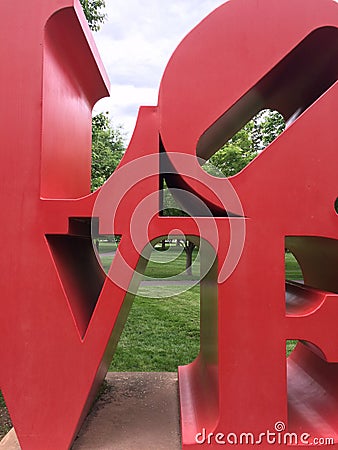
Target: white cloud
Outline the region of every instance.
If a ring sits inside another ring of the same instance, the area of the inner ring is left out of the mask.
[[[135,127],[138,110],[141,105],[156,105],[158,92],[157,88],[138,87],[128,84],[111,84],[111,97],[100,100],[95,106],[94,109],[94,113],[105,111],[109,112],[115,126],[121,125],[126,133],[126,140],[128,141]]]
[[[101,100],[96,106],[94,111],[110,111],[114,124],[122,124],[129,139],[133,131],[139,107],[143,105],[156,105],[158,89],[163,72],[169,59],[177,46],[193,27],[197,25],[203,18],[227,0],[172,0],[168,1],[154,0],[106,0],[106,10],[109,21],[103,25],[101,31],[93,35],[112,84],[110,99]]]
[[[93,35],[112,84],[110,98],[102,100],[95,106],[94,112],[109,111],[114,124],[122,124],[129,140],[134,128],[139,107],[143,105],[156,105],[159,84],[166,65],[170,57],[179,43],[195,25],[218,6],[225,2],[221,0],[175,0],[168,2],[164,2],[157,0],[106,0],[106,11],[108,15],[108,22],[102,26],[101,31]]]

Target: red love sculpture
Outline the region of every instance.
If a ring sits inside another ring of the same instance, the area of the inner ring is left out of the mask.
[[[96,100],[108,94],[107,79],[77,0],[6,2],[2,5],[1,52],[3,63],[0,73],[2,140],[1,188],[2,222],[0,388],[4,395],[22,448],[38,450],[69,448],[106,373],[140,280],[150,243],[179,230],[200,244],[202,272],[201,288],[201,352],[194,362],[179,369],[183,449],[212,448],[227,444],[266,448],[275,443],[284,449],[299,445],[307,448],[328,438],[338,440],[338,296],[337,161],[337,127],[338,5],[332,0],[231,0],[213,12],[192,31],[173,54],[162,79],[158,106],[141,108],[133,138],[118,169],[100,190],[90,195],[90,153],[91,109]],[[206,160],[254,115],[263,108],[277,109],[292,124],[241,173],[228,179],[218,179],[204,172],[197,157]],[[91,240],[98,233],[121,235],[121,241],[107,277],[98,261]],[[190,217],[162,217],[159,178],[163,178]],[[304,275],[304,285],[293,282],[285,284],[284,252],[286,247],[296,256]],[[301,341],[290,357],[285,359],[285,340],[296,339]]]

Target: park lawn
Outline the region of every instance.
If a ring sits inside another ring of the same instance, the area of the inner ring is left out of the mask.
[[[136,296],[128,319],[122,334],[114,357],[110,367],[111,371],[166,371],[173,372],[177,370],[177,366],[190,363],[197,355],[199,350],[199,287],[197,286],[177,296],[155,299]]]
[[[199,350],[199,286],[194,287],[177,296],[170,297],[170,287],[166,286],[159,287],[149,287],[149,298],[147,298],[142,287],[142,297],[136,296],[110,368],[113,371],[176,371],[178,365],[183,365],[189,363],[196,357]],[[162,276],[177,273],[184,268],[185,255],[183,254],[170,264],[157,264],[153,261],[149,262],[147,274],[152,274],[158,265],[163,269]],[[302,279],[302,274],[299,267],[292,254],[287,253],[286,258],[286,279]],[[152,299],[152,289],[166,290],[168,297]],[[286,343],[286,355],[290,354],[297,342],[289,339]]]
[[[192,276],[185,275],[185,254],[183,250],[172,248],[168,251],[153,251],[146,268],[144,276],[156,279],[160,278],[165,279],[173,277],[175,281],[186,280],[197,280],[199,277],[199,268],[200,270],[198,250],[194,250],[193,255]],[[103,251],[100,258],[103,267],[106,272],[108,272],[113,256],[105,256]]]
[[[117,246],[116,242],[111,242],[100,240],[99,243],[99,249],[100,253],[107,253],[116,251],[117,247]]]
[[[136,296],[109,370],[114,371],[166,371],[173,372],[177,370],[178,365],[184,365],[190,363],[197,356],[199,349],[199,287],[196,286],[178,296],[156,299]],[[289,339],[286,343],[286,356],[291,353],[297,342]]]
[[[192,276],[188,276],[185,272],[186,268],[186,256],[182,247],[172,247],[166,251],[153,251],[146,268],[145,275],[151,278],[162,278],[175,277],[175,280],[197,280],[199,277],[200,266],[198,249],[193,250]]]
[[[286,254],[285,252],[285,263],[286,275],[286,279],[291,280],[301,280],[303,279],[303,275],[299,265],[292,253],[287,252]]]
[[[185,254],[182,250],[171,248],[169,252],[167,251],[162,252],[160,251],[153,252],[146,268],[145,275],[151,278],[164,278],[175,277],[175,280],[197,280],[199,276],[199,260],[200,256],[197,249],[194,250],[193,257],[192,276],[188,277],[185,273]],[[302,280],[303,276],[300,268],[294,256],[290,253],[285,253],[285,269],[286,279],[291,280]],[[112,251],[111,249],[114,244],[108,243],[104,243],[105,245],[102,252],[101,259],[102,265],[106,272],[108,272],[113,256],[104,256],[104,253]],[[100,253],[101,251],[101,244],[100,242]]]

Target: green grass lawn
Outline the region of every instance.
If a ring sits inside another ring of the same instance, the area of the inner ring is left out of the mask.
[[[188,277],[185,273],[185,255],[184,250],[171,247],[169,251],[155,251],[153,252],[146,268],[145,275],[152,278],[162,278],[175,277],[176,280],[188,279],[193,280],[197,280],[199,276],[199,270],[200,266],[199,259],[199,254],[197,249],[194,250],[193,257],[192,276]],[[294,256],[290,253],[285,253],[285,265],[286,279],[291,280],[302,280],[303,276],[300,268]],[[108,253],[116,250],[116,243],[100,242],[100,251],[102,264],[106,272],[107,272],[110,266],[113,256],[104,256],[104,253]]]
[[[178,366],[188,364],[197,356],[199,349],[199,287],[197,286],[177,296],[167,298],[155,299],[136,296],[125,327],[123,331],[115,354],[109,370],[114,371],[176,371]],[[286,344],[286,356],[290,354],[298,341],[288,340]]]
[[[197,280],[199,277],[199,272],[200,268],[198,251],[194,249],[193,255],[192,276],[187,276],[185,273],[185,254],[183,250],[173,247],[167,251],[153,251],[146,268],[144,276],[156,279],[160,278],[164,279],[174,277],[175,280]],[[104,270],[108,272],[113,256],[104,256],[104,250],[101,255],[101,260]]]
[[[139,297],[135,298],[129,317],[119,342],[118,347],[110,367],[111,371],[176,371],[178,365],[187,364],[197,356],[199,349],[199,287],[197,286],[180,295],[168,298],[155,299]]]
[[[286,279],[289,280],[295,280],[299,281],[303,280],[303,275],[299,265],[292,253],[287,252],[285,255],[285,265]],[[297,344],[297,340],[287,340],[286,345],[286,355],[289,356],[289,355]]]
[[[287,252],[285,255],[285,263],[286,279],[291,280],[301,280],[303,279],[303,275],[300,268],[298,263],[292,253]]]
[[[136,296],[127,322],[111,365],[109,370],[116,371],[176,371],[178,365],[183,365],[192,361],[197,355],[199,348],[199,287],[197,286],[177,296],[170,297],[172,287],[167,286],[142,288],[142,297]],[[161,252],[157,252],[149,263],[146,272],[148,276],[165,278],[183,272],[185,267],[185,257],[183,253],[170,263],[161,263]],[[302,279],[302,274],[298,265],[292,254],[287,253],[285,260],[287,279]],[[151,298],[153,289],[161,289],[161,291],[167,292],[168,298],[155,299]],[[288,340],[286,344],[286,352],[288,356],[298,341]],[[198,260],[193,274],[197,277]]]
[[[107,253],[111,252],[116,251],[117,245],[115,242],[109,242],[105,240],[99,240],[99,249],[100,253]]]
[[[176,280],[189,279],[198,279],[200,270],[199,255],[198,250],[193,250],[193,255],[192,276],[188,277],[185,273],[185,267],[186,257],[183,248],[172,247],[165,252],[161,251],[153,251],[146,268],[145,275],[152,278],[162,278],[175,277]]]

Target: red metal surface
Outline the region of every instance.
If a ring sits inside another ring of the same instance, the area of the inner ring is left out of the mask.
[[[107,80],[78,2],[70,0],[49,1],[25,2],[5,2],[2,8],[1,53],[4,64],[0,72],[2,140],[1,190],[2,222],[0,385],[23,449],[68,449],[104,377],[129,310],[138,279],[133,275],[140,259],[140,248],[178,228],[188,236],[202,236],[202,264],[206,265],[208,274],[201,283],[201,351],[196,361],[179,369],[183,448],[216,448],[228,438],[227,445],[248,438],[248,447],[270,448],[273,432],[280,448],[290,448],[282,428],[297,434],[298,444],[304,432],[315,438],[338,438],[338,369],[337,324],[338,310],[337,187],[336,114],[337,108],[338,20],[337,3],[327,0],[233,0],[221,6],[188,35],[171,58],[161,84],[158,107],[141,108],[134,136],[118,169],[100,191],[90,195],[90,128],[92,104],[107,93]],[[245,169],[229,180],[215,178],[203,171],[195,156],[207,158],[257,112],[266,107],[276,108],[287,118],[299,115],[292,125]],[[158,214],[160,199],[158,190],[160,168],[171,187],[182,188],[196,197],[176,196],[192,212],[191,217],[163,217]],[[122,235],[108,278],[99,265],[91,243],[91,217],[99,221],[100,233]],[[304,273],[305,287],[294,283],[287,284],[287,307],[285,303],[284,247],[294,253]],[[285,339],[303,340],[286,363]]]
[[[178,174],[173,182],[204,198],[212,211],[220,215],[222,193],[228,187],[223,179],[216,179],[202,171],[195,159],[194,177],[181,177],[182,167],[173,152],[182,152],[207,158],[262,108],[278,109],[288,121],[298,110],[303,114],[241,173],[229,180],[240,198],[243,214],[229,198],[226,210],[245,217],[246,235],[241,259],[231,276],[218,284],[217,316],[218,334],[209,345],[201,344],[201,352],[196,362],[179,370],[183,448],[200,448],[203,442],[206,448],[218,448],[217,440],[227,442],[227,433],[235,433],[229,441],[240,442],[240,433],[254,433],[256,443],[260,433],[271,431],[283,443],[284,435],[277,436],[274,426],[278,422],[285,424],[287,432],[296,432],[299,444],[303,432],[312,436],[305,442],[313,443],[315,438],[338,438],[337,343],[338,282],[337,215],[334,206],[337,195],[336,109],[337,103],[338,8],[334,1],[266,1],[250,2],[239,0],[226,3],[202,22],[180,45],[169,62],[160,88],[161,139]],[[284,246],[293,252],[302,267],[307,288],[289,287],[298,301],[293,309],[285,309]],[[239,218],[216,217],[220,241],[217,266],[222,269],[227,247],[224,228],[227,221],[238,222]],[[285,339],[307,340],[307,345],[300,344],[285,364]],[[201,327],[209,328],[210,318],[201,316]],[[269,444],[265,435],[261,444],[269,449]],[[211,329],[205,336],[215,336],[211,320]]]

